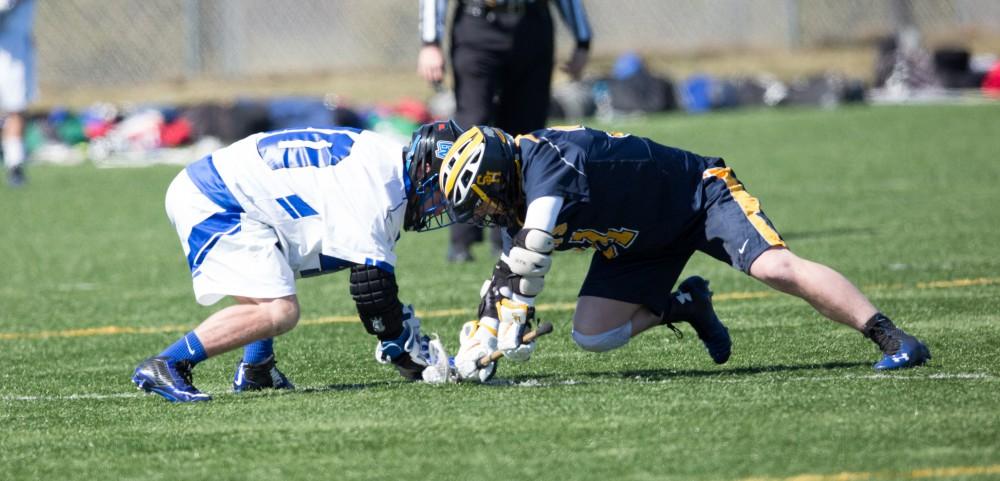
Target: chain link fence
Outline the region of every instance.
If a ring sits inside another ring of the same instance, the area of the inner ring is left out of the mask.
[[[36,26],[39,78],[48,88],[63,89],[85,86],[109,87],[208,78],[226,78],[381,69],[412,69],[419,46],[417,2],[413,0],[44,0],[38,3]],[[989,35],[1000,35],[1000,0],[585,0],[594,33],[593,55],[609,56],[630,50],[657,53],[747,49],[794,49],[861,42],[892,33],[901,24],[913,24],[929,35],[941,32],[977,32]],[[560,46],[564,50],[572,44],[564,28],[560,28]]]

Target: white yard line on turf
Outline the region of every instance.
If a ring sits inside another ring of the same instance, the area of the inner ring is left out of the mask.
[[[950,380],[971,381],[999,381],[1000,377],[985,373],[937,373],[924,376],[908,374],[904,375],[876,374],[833,376],[762,377],[755,375],[721,379],[715,378],[701,378],[696,382],[720,383],[725,384],[765,382],[776,383],[851,381],[932,381]],[[692,379],[682,373],[675,375],[639,376],[616,378],[600,378],[574,379],[555,381],[544,381],[533,379],[522,381],[494,380],[493,384],[521,387],[549,387],[565,385],[619,384],[631,382],[639,384],[651,384],[676,382]],[[726,376],[725,372],[720,372],[719,376]]]
[[[5,401],[63,401],[86,400],[98,400],[120,398],[137,398],[143,395],[139,393],[122,393],[100,394],[87,393],[83,394],[76,394],[60,396],[56,395],[1,396],[0,400]]]

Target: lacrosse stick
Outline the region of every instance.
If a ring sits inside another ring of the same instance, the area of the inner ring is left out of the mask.
[[[553,325],[549,322],[542,322],[536,329],[523,335],[522,343],[529,343],[540,337],[551,333],[553,329]],[[484,356],[477,361],[477,368],[481,369],[486,368],[490,364],[500,359],[503,355],[502,351],[496,351]]]

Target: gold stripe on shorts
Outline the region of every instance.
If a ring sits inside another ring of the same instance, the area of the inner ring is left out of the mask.
[[[703,172],[703,179],[715,177],[725,182],[733,198],[741,208],[748,219],[762,237],[772,246],[787,246],[780,236],[767,222],[761,215],[759,200],[748,193],[741,182],[734,175],[731,168],[727,167],[722,168],[716,167],[708,169]]]

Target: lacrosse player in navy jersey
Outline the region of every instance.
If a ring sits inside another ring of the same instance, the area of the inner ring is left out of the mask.
[[[189,264],[196,300],[208,306],[229,295],[237,302],[216,312],[158,355],[148,358],[136,368],[132,380],[141,389],[178,402],[210,400],[192,384],[192,367],[209,357],[246,346],[232,383],[235,392],[265,389],[293,389],[293,385],[276,366],[272,338],[291,330],[300,318],[295,279],[345,270],[350,270],[350,291],[366,331],[377,337],[376,360],[393,364],[406,379],[427,381],[428,369],[443,366],[444,372],[430,369],[439,376],[447,376],[447,355],[423,334],[412,307],[403,305],[398,298],[394,248],[402,229],[420,231],[439,225],[444,204],[435,179],[443,156],[460,131],[453,122],[436,122],[416,132],[409,149],[375,132],[347,129],[301,129],[254,134],[189,165],[173,181],[166,194],[166,211],[180,238]]]
[[[544,129],[514,138],[499,129],[480,125],[463,132],[446,155],[437,180],[449,203],[449,221],[505,227],[505,247],[490,279],[483,285],[478,319],[463,326],[455,362],[460,377],[487,380],[496,366],[477,371],[474,360],[497,349],[511,360],[528,360],[535,346],[519,342],[533,316],[535,298],[542,290],[553,250],[592,248],[596,251],[581,289],[573,319],[572,339],[585,351],[604,352],[624,346],[631,338],[655,326],[689,322],[716,363],[723,364],[731,357],[731,336],[714,312],[707,280],[694,276],[681,282],[674,293],[670,292],[691,255],[698,250],[730,265],[780,291],[800,297],[829,319],[856,329],[877,344],[884,357],[873,366],[878,370],[905,368],[923,364],[932,356],[925,345],[893,324],[850,281],[829,267],[796,256],[787,246],[755,199],[720,158],[705,157],[635,136],[577,127]]]

